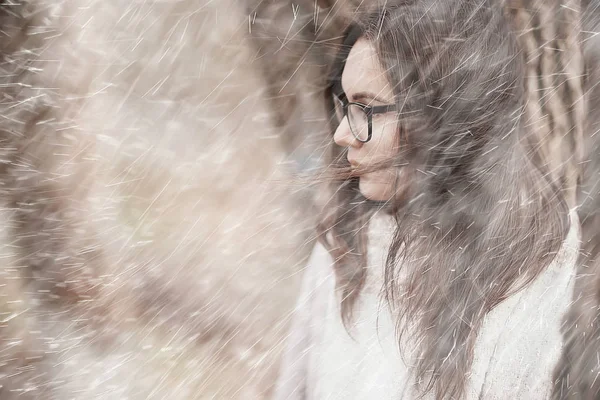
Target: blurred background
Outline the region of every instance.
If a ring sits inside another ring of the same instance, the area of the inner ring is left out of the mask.
[[[318,166],[324,150],[326,119],[321,88],[334,36],[315,44],[317,33],[331,17],[314,15],[319,5],[233,0],[114,0],[0,1],[2,67],[0,224],[2,265],[0,280],[0,399],[264,399],[269,395],[277,370],[277,362],[304,263],[314,242],[314,188],[299,183],[295,177]]]

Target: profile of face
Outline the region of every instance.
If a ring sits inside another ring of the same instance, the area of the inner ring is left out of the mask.
[[[396,155],[400,146],[396,113],[392,111],[372,114],[371,139],[365,142],[366,137],[367,123],[363,123],[362,130],[357,120],[366,121],[366,117],[360,107],[352,106],[348,108],[347,116],[337,115],[341,120],[334,134],[334,140],[337,145],[347,148],[347,156],[351,166],[359,171],[390,159]],[[380,64],[374,46],[367,40],[361,37],[353,46],[348,56],[341,78],[342,89],[348,101],[372,107],[378,107],[395,104],[392,88],[387,79],[385,72]],[[368,199],[376,201],[387,201],[391,199],[402,182],[396,181],[399,177],[397,168],[389,167],[359,174],[359,190]]]

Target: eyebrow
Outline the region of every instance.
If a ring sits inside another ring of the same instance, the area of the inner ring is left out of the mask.
[[[379,102],[383,104],[390,104],[390,102],[382,99],[378,97],[374,94],[367,92],[359,92],[354,94],[353,94],[352,98],[355,100],[360,100],[360,99],[368,101],[373,100],[377,102]]]

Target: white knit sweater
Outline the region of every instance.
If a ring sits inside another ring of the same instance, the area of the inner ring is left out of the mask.
[[[301,293],[290,332],[275,395],[275,400],[351,400],[396,400],[417,398],[411,371],[411,357],[409,353],[400,354],[395,336],[394,323],[387,308],[381,300],[380,293],[385,255],[391,238],[392,222],[387,216],[379,215],[374,217],[369,226],[368,273],[367,282],[356,306],[355,326],[350,337],[341,322],[338,296],[334,290],[335,280],[331,257],[320,244],[315,247],[306,269]],[[562,343],[560,329],[562,318],[569,306],[572,296],[576,260],[579,249],[580,233],[579,222],[575,212],[571,212],[571,227],[561,249],[549,267],[527,288],[505,300],[487,315],[477,338],[473,365],[467,383],[466,399],[536,400],[549,398],[553,368],[560,355]]]

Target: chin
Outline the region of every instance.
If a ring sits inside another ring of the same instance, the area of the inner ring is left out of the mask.
[[[370,182],[368,179],[360,178],[359,185],[359,189],[362,195],[369,200],[376,201],[388,201],[392,196],[393,191],[390,184],[384,183]]]

